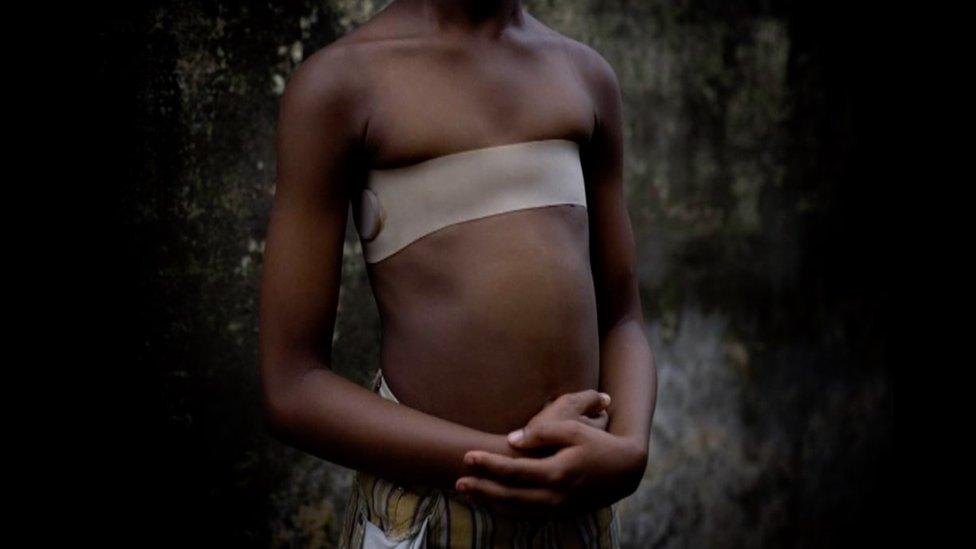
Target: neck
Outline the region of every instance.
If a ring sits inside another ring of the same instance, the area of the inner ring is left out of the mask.
[[[430,24],[433,29],[439,32],[486,36],[492,38],[497,38],[510,26],[521,26],[523,22],[522,0],[408,0],[418,5],[421,14]]]

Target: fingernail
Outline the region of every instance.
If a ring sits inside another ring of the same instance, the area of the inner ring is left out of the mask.
[[[456,485],[455,486],[456,490],[460,491],[464,491],[467,487],[466,484],[459,480],[460,481],[456,481]]]
[[[507,437],[510,443],[517,443],[523,439],[524,433],[524,429],[520,429],[509,433]]]
[[[605,404],[607,405],[611,402],[611,398],[609,394],[601,391],[600,396]]]

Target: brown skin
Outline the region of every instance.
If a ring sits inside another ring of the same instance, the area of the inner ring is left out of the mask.
[[[634,492],[646,466],[649,431],[656,400],[656,369],[642,326],[632,231],[623,197],[621,98],[616,76],[604,59],[591,48],[553,32],[511,1],[447,2],[396,0],[369,21],[306,60],[290,79],[281,103],[278,131],[278,183],[268,231],[261,300],[261,374],[270,427],[279,439],[329,461],[404,483],[423,483],[449,490],[470,483],[472,496],[501,510],[539,516],[599,508]],[[434,157],[491,146],[554,138],[571,139],[580,144],[588,207],[561,205],[505,213],[445,227],[366,269],[382,320],[381,368],[400,406],[332,372],[331,352],[349,204],[365,184],[368,171],[408,165]],[[504,434],[525,427],[525,447],[510,444]],[[613,396],[603,420],[597,389]],[[466,463],[463,456],[473,449],[485,464]]]

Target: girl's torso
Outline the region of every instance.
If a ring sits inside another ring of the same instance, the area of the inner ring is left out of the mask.
[[[378,262],[367,264],[367,272],[379,309],[382,326],[381,368],[392,391],[404,405],[486,432],[505,433],[524,425],[551,396],[599,386],[599,351],[596,303],[590,266],[587,208],[576,204],[557,204],[500,213],[443,227],[420,238]],[[523,28],[511,28],[496,40],[469,37],[451,41],[411,33],[401,16],[382,13],[345,38],[370,61],[357,68],[369,84],[369,121],[365,144],[370,170],[394,169],[463,153],[480,154],[494,147],[543,140],[568,140],[584,146],[594,124],[592,103],[573,62],[567,40],[527,17]]]

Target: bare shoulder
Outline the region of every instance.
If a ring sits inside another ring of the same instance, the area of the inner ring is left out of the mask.
[[[389,53],[397,44],[402,33],[400,19],[388,9],[383,9],[365,22],[306,58],[292,74],[288,80],[282,100],[283,104],[291,102],[301,103],[304,107],[325,109],[334,113],[344,113],[346,117],[365,125],[368,118],[371,99],[373,67],[389,57]]]
[[[601,102],[614,100],[620,93],[620,85],[616,72],[608,60],[592,46],[568,37],[562,36],[565,48],[576,68],[583,82],[585,82],[594,98]]]
[[[366,88],[361,72],[354,69],[362,62],[363,51],[361,47],[351,42],[345,42],[340,39],[318,50],[303,61],[289,77],[281,100],[282,108],[297,107],[306,112],[338,112],[355,113],[359,111]]]
[[[620,97],[620,84],[615,70],[606,58],[593,47],[563,34],[532,18],[532,24],[535,35],[559,49],[566,55],[587,91],[593,99],[597,109],[602,110],[612,106]]]

